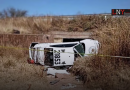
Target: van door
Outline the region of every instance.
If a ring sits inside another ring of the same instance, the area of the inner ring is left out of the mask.
[[[68,47],[64,48],[60,48],[56,47],[58,48],[53,48],[53,53],[54,51],[53,55],[54,61],[53,60],[54,66],[63,66],[66,65],[64,66],[69,65],[73,65],[74,59],[74,52],[73,47],[66,48]]]

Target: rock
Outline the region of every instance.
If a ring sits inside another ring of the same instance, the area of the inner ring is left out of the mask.
[[[51,75],[47,75],[47,78],[55,78],[55,76]]]
[[[12,33],[15,34],[20,34],[20,31],[18,30],[13,29]]]
[[[49,83],[52,85],[53,85],[59,82],[61,80],[54,80]]]
[[[71,74],[69,73],[65,70],[57,70],[53,68],[48,68],[47,73],[48,74],[54,75],[54,77],[56,73],[65,74]]]

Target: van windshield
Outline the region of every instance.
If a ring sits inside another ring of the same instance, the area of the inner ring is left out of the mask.
[[[83,57],[85,53],[84,50],[84,49],[82,44],[79,44],[75,46],[74,49],[79,55]]]

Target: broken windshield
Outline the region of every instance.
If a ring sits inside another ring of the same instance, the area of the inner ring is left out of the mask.
[[[82,44],[79,44],[74,47],[75,50],[81,57],[84,56],[84,52],[85,54],[84,49],[84,48]]]

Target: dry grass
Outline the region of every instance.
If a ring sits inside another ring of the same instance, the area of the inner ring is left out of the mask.
[[[96,55],[92,57],[88,57],[78,60],[80,61],[76,61],[72,70],[72,71],[74,74],[78,74],[82,76],[84,83],[86,83],[86,87],[91,89],[100,88],[103,90],[129,90],[130,88],[130,84],[129,86],[130,80],[130,59],[122,58],[105,57],[105,56],[103,57]],[[105,25],[99,28],[99,30],[95,31],[94,32],[97,37],[92,37],[98,39],[101,44],[100,51],[99,49],[99,54],[117,56],[124,56],[129,57],[130,55],[130,39],[129,41],[130,35],[130,18],[123,17],[121,18],[115,18],[111,19],[111,23]]]
[[[46,89],[47,90],[52,90],[50,89],[52,88],[48,87],[49,83],[46,77],[46,73],[43,72],[43,66],[31,64],[28,64],[27,61],[28,55],[26,55],[24,50],[7,49],[4,49],[0,48],[0,68],[1,66],[0,71],[0,90],[42,90]]]
[[[91,16],[77,15],[79,16],[75,16],[73,19],[69,19],[61,16],[52,16],[36,17],[28,17],[14,18],[10,18],[0,19],[0,33],[12,33],[12,31],[13,29],[18,30],[22,33],[20,34],[39,34],[43,33],[43,34],[49,31],[80,31],[78,32],[86,31],[98,28],[102,26],[106,23],[109,23],[110,19],[110,17],[107,18],[109,18],[106,22],[104,16],[100,15],[101,16],[97,16],[95,15]]]
[[[47,19],[46,20],[40,17],[22,18],[15,18],[1,19],[0,22],[0,27],[1,33],[11,33],[13,29],[17,29],[21,31],[23,33],[45,33],[52,30],[61,31],[86,31],[90,30],[94,32],[96,36],[92,38],[98,39],[101,44],[100,51],[99,49],[99,54],[111,55],[124,56],[130,56],[130,40],[129,42],[130,34],[130,18],[114,18],[110,17],[106,20],[105,21],[104,16],[86,16],[80,15],[71,20],[65,19],[62,17],[43,17]],[[129,59],[118,58],[104,57],[95,56],[93,57],[87,57],[80,60],[76,61],[72,69],[72,73],[81,75],[87,88],[93,89],[100,88],[103,90],[129,90],[130,88],[130,74]],[[0,78],[1,90],[4,89],[14,90],[15,89],[28,89],[30,85],[30,90],[44,88],[48,88],[45,83],[47,81],[44,74],[42,78],[41,75],[41,68],[40,66],[27,64],[26,60],[28,56],[22,51],[12,50],[12,49],[8,51],[9,50],[2,49],[4,50],[0,50],[0,54],[1,58],[0,65],[2,67],[0,70]]]

